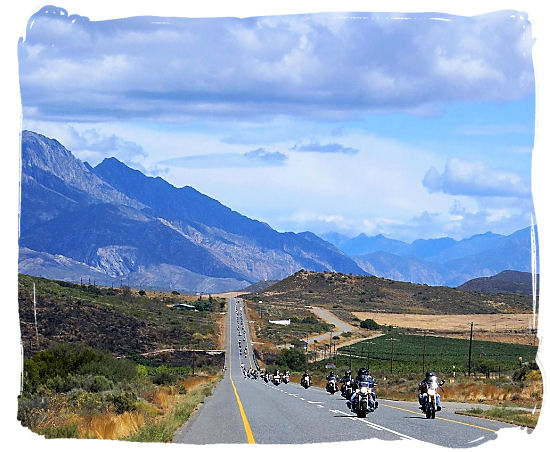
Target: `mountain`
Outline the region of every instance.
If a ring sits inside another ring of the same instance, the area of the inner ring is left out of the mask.
[[[526,295],[532,295],[533,289],[532,273],[506,270],[501,272],[494,276],[478,278],[468,281],[458,287],[458,289],[463,290],[490,293],[510,293]],[[537,275],[537,291],[537,295],[539,292],[539,275]]]
[[[380,234],[373,237],[370,237],[363,233],[342,243],[340,249],[350,256],[370,254],[371,253],[381,251],[401,256],[409,254],[410,245],[401,241],[387,238]]]
[[[355,262],[334,246],[311,233],[279,233],[266,224],[246,217],[190,187],[177,188],[160,178],[149,177],[113,158],[106,159],[94,168],[76,158],[57,141],[29,131],[22,133],[21,220],[20,234],[21,266],[28,273],[44,272],[44,262],[50,262],[59,271],[58,259],[66,258],[70,264],[62,269],[74,268],[73,280],[79,280],[83,271],[101,272],[116,282],[121,276],[129,277],[133,285],[188,291],[210,291],[240,289],[256,281],[281,279],[302,268],[318,271],[339,271],[349,273],[365,273]]]
[[[435,286],[439,286],[446,285],[446,273],[445,269],[442,265],[433,263],[413,256],[400,256],[382,251],[375,252],[362,256],[354,256],[355,261],[367,272],[373,275],[397,281],[405,281],[413,283],[424,284]]]
[[[424,260],[416,255],[401,256],[381,251],[352,257],[364,271],[376,276],[397,280],[434,285],[458,286],[473,278],[482,277],[489,277],[505,270],[513,270],[525,272],[531,272],[531,228],[525,228],[507,236],[489,233],[472,237],[455,243],[439,251],[435,255],[429,252],[442,247],[439,245],[451,243],[450,239],[443,242],[431,241],[424,241],[417,244],[417,250],[422,249],[421,255],[427,256]],[[463,256],[458,258],[453,256]]]

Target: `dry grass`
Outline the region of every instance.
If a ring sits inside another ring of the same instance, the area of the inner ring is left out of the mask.
[[[145,423],[143,415],[138,412],[126,412],[119,415],[111,413],[107,413],[93,416],[87,416],[80,419],[78,423],[78,428],[83,437],[102,439],[118,439],[136,433]]]
[[[542,403],[542,380],[527,381],[523,384],[499,383],[487,380],[477,380],[466,382],[456,382],[450,381],[441,388],[441,395],[442,399],[449,402],[480,403],[505,406],[520,406],[532,408],[536,406],[540,407]],[[387,381],[379,380],[378,394],[383,398],[398,400],[408,400],[413,401],[417,399],[417,382],[405,381],[401,383],[393,381]]]
[[[538,345],[538,338],[529,332],[533,322],[533,314],[477,314],[459,315],[455,314],[443,315],[411,314],[399,314],[368,312],[352,312],[359,320],[371,319],[381,325],[390,325],[405,328],[422,330],[427,329],[438,335],[459,338],[469,338],[469,328],[470,322],[474,322],[474,333],[477,340],[482,340],[513,343],[527,345]],[[538,315],[535,315],[535,327],[538,322]]]

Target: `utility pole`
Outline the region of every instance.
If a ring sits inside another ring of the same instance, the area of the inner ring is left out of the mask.
[[[370,347],[373,342],[371,341],[367,341],[366,343],[368,347],[367,348],[367,368],[371,369],[370,368]]]
[[[470,327],[470,334],[469,349],[468,368],[468,376],[470,376],[471,372],[471,359],[472,347],[473,329],[473,322],[471,322]]]
[[[390,373],[393,373],[393,361],[394,343],[394,342],[399,340],[392,338],[391,338],[390,339],[386,339],[386,340],[391,341],[391,354],[390,369]]]

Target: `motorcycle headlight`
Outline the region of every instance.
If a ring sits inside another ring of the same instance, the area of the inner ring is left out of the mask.
[[[365,387],[361,387],[360,389],[360,393],[364,395],[366,395],[368,393],[368,389]]]
[[[435,389],[431,388],[429,388],[428,391],[428,395],[433,396],[435,396],[436,392]]]

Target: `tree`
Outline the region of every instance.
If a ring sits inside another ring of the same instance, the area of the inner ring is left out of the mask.
[[[366,319],[360,322],[360,327],[363,328],[370,330],[376,330],[381,329],[381,326],[378,324],[372,319]]]
[[[303,371],[306,367],[306,358],[304,353],[299,350],[293,349],[283,349],[277,361],[278,365],[283,368],[287,368],[293,371]]]

